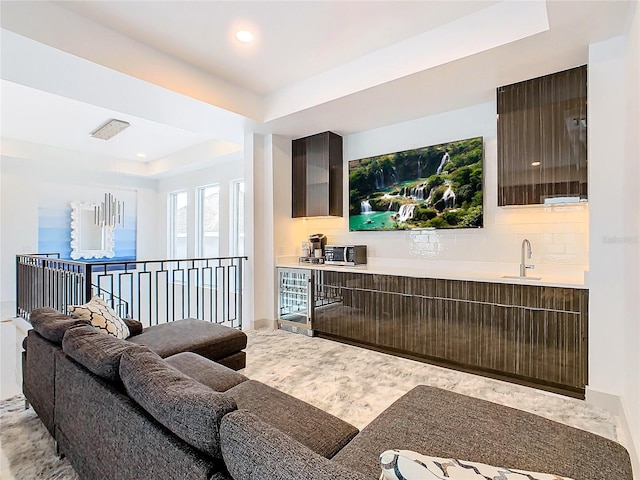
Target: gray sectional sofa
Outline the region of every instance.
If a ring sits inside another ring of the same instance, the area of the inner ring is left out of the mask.
[[[60,452],[67,456],[81,479],[230,479],[220,456],[219,424],[224,415],[239,408],[245,409],[317,454],[329,458],[344,447],[359,432],[355,427],[315,407],[261,383],[250,380],[236,371],[193,352],[180,352],[163,358],[148,346],[109,336],[82,322],[75,322],[49,311],[46,316],[35,321],[26,341],[26,363],[23,388],[28,399],[41,399],[45,391],[54,393],[55,400],[45,403],[46,409],[35,409],[43,420],[49,421]],[[55,367],[31,371],[31,367],[45,364]],[[60,343],[44,339],[40,332],[44,333]],[[33,381],[37,373],[44,376]]]
[[[65,330],[55,368],[54,432],[61,448],[82,479],[204,479],[265,480],[376,479],[380,476],[379,455],[390,448],[412,450],[434,456],[451,457],[503,466],[558,474],[578,480],[633,480],[627,450],[613,441],[514,409],[432,387],[419,386],[404,395],[361,431],[326,412],[192,352],[177,353],[163,358],[148,347],[107,336],[86,325],[73,325]]]
[[[561,475],[576,480],[633,480],[628,452],[619,444],[594,434],[580,430],[519,410],[433,387],[419,385],[399,399],[368,425],[330,460],[320,457],[247,411],[233,411],[223,417],[220,431],[223,457],[227,469],[235,480],[261,479],[280,480],[306,479],[311,480],[327,479],[374,480],[380,477],[379,454],[390,449],[412,450],[431,456],[462,459],[510,468]]]
[[[51,434],[55,438],[55,410],[56,392],[54,380],[58,363],[64,356],[62,349],[62,340],[67,329],[80,325],[87,325],[86,321],[73,318],[49,307],[45,307],[32,310],[29,320],[34,328],[30,330],[23,343],[24,348],[22,361],[23,375],[23,393],[27,402],[33,407]],[[245,367],[247,337],[243,332],[223,326],[194,319],[186,319],[144,328],[141,323],[130,319],[124,319],[132,335],[126,340],[132,344],[145,345],[164,358],[182,352],[194,352],[237,371]]]

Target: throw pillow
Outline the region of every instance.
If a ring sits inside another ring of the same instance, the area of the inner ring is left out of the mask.
[[[432,457],[407,450],[387,450],[380,455],[380,460],[382,471],[382,478],[389,480],[484,480],[498,478],[502,480],[572,480],[565,477],[561,477],[556,475],[490,466],[486,464],[448,458]]]
[[[143,332],[144,328],[141,322],[137,320],[130,318],[123,317],[119,317],[125,324],[129,330],[129,336],[137,335]],[[94,296],[90,301],[104,306],[108,308],[117,316],[116,312],[112,310],[109,304],[103,299],[99,296]]]
[[[126,324],[106,302],[98,296],[94,296],[87,304],[81,305],[68,305],[68,311],[72,317],[88,321],[96,328],[102,332],[113,336],[120,339],[127,339],[130,335],[130,331]]]

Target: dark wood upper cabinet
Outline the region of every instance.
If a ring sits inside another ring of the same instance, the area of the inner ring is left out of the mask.
[[[292,141],[292,217],[337,216],[342,216],[343,210],[343,144],[342,137],[332,132],[325,132]]]
[[[497,88],[498,126],[497,130],[498,152],[498,206],[525,205],[564,202],[587,201],[587,65]]]

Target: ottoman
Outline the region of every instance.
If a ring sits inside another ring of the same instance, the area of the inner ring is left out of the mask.
[[[188,318],[145,328],[142,333],[129,337],[127,341],[148,347],[163,358],[182,352],[193,352],[235,370],[243,369],[246,364],[246,353],[243,351],[247,344],[247,337],[244,332],[230,327],[192,318]]]

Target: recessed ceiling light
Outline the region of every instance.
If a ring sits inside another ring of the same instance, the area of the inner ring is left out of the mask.
[[[142,159],[146,158],[146,154],[142,153],[138,153],[136,156],[137,158],[141,158]]]
[[[535,167],[536,166],[540,166],[541,164],[541,162],[539,161],[535,161],[530,164]]]
[[[238,41],[245,43],[249,43],[253,41],[254,37],[252,33],[246,30],[241,30],[237,32],[236,32],[235,36]]]

